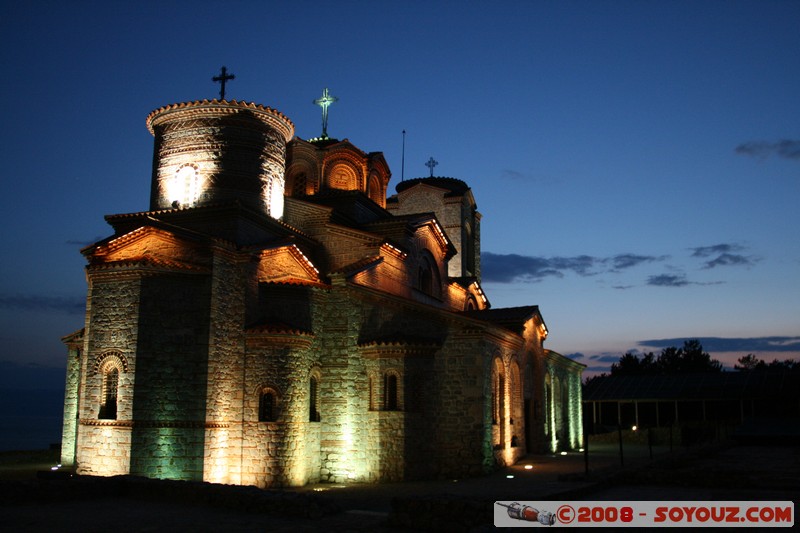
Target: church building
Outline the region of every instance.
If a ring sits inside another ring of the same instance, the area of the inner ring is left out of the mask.
[[[583,366],[543,347],[548,331],[538,306],[493,309],[481,286],[480,215],[470,187],[458,178],[428,177],[400,181],[387,198],[391,173],[384,156],[326,136],[308,140],[294,137],[294,124],[278,110],[252,103],[218,99],[168,105],[149,113],[146,124],[155,139],[149,210],[105,216],[113,234],[84,249],[88,290],[84,327],[63,339],[69,349],[61,463],[87,475],[131,475],[271,487],[323,482],[370,482],[481,475],[528,454],[578,448],[582,442],[580,377]]]

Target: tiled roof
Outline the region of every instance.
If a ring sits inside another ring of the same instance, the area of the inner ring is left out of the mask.
[[[396,191],[399,193],[416,185],[421,183],[447,190],[451,194],[462,194],[470,190],[469,186],[463,181],[459,179],[447,177],[425,177],[421,178],[416,178],[402,181],[396,185]]]
[[[146,119],[146,124],[150,132],[154,133],[152,122],[155,117],[162,114],[171,112],[191,110],[195,108],[218,108],[222,110],[228,110],[238,108],[242,110],[256,111],[277,117],[289,125],[290,131],[287,140],[288,143],[294,131],[294,124],[290,119],[278,110],[256,103],[233,100],[204,99],[199,101],[176,103],[163,106],[151,112]]]
[[[263,284],[276,285],[283,285],[304,286],[324,288],[330,288],[330,286],[322,282],[298,278],[290,277],[292,278],[283,278],[274,280],[264,281],[260,282]]]
[[[334,274],[343,274],[346,276],[350,276],[360,272],[383,261],[383,258],[379,255],[366,257],[349,264],[331,273]]]
[[[185,262],[169,259],[155,257],[148,255],[143,256],[127,258],[123,260],[106,262],[93,263],[89,266],[93,270],[111,270],[129,267],[141,267],[146,266],[164,268],[174,270],[194,271],[200,273],[209,271],[208,267],[196,265]]]
[[[463,314],[471,318],[482,320],[501,326],[516,332],[521,332],[524,325],[530,318],[539,313],[538,306],[535,305],[531,306],[527,306],[478,310],[464,311]]]

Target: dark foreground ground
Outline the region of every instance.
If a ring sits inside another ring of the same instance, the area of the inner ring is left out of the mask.
[[[37,472],[48,472],[55,459],[53,452],[7,452],[0,455],[0,531],[121,532],[174,531],[407,531],[411,530],[472,531],[492,529],[494,501],[614,501],[637,500],[683,501],[797,501],[800,496],[800,445],[739,445],[727,443],[689,449],[655,449],[653,461],[646,446],[628,446],[624,452],[624,468],[620,468],[618,445],[600,444],[591,447],[589,476],[585,475],[584,455],[531,456],[519,464],[477,479],[370,485],[314,485],[296,489],[272,491],[200,483],[146,480],[139,478],[44,477]]]

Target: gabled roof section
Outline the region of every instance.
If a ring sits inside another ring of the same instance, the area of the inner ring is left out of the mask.
[[[202,235],[179,228],[170,227],[154,220],[150,224],[121,235],[109,238],[83,249],[82,253],[87,257],[93,269],[102,269],[124,267],[152,267],[171,270],[206,271],[212,253],[209,246],[214,240]],[[215,243],[225,245],[223,240]]]
[[[155,236],[159,235],[168,238],[178,238],[199,243],[208,243],[212,239],[201,233],[167,223],[151,216],[146,215],[135,219],[139,224],[134,227],[129,227],[126,231],[118,233],[81,249],[81,253],[88,255],[106,254],[116,249],[122,248],[135,241],[150,235]]]
[[[486,321],[500,326],[518,333],[522,332],[526,323],[530,320],[536,318],[544,325],[538,306],[527,306],[466,311],[462,313],[468,317]]]
[[[345,266],[332,273],[333,274],[340,274],[346,277],[350,277],[363,271],[373,268],[382,262],[383,262],[383,257],[379,255],[365,257]]]
[[[85,327],[78,330],[61,338],[61,342],[70,346],[79,347],[82,345],[85,333]]]
[[[304,252],[295,243],[284,243],[274,247],[263,247],[260,252],[259,272],[258,276],[259,282],[280,282],[284,281],[307,282],[314,284],[321,284],[320,272]]]
[[[455,247],[447,236],[434,213],[421,213],[415,214],[392,216],[386,219],[363,225],[363,229],[376,233],[393,242],[401,243],[422,228],[428,228],[431,232],[433,237],[438,243],[446,259],[454,256],[457,252]]]
[[[323,149],[330,152],[342,150],[352,150],[365,159],[374,154],[374,152],[369,154],[360,149],[346,138],[341,140],[329,137],[323,138],[314,138],[307,140],[295,136],[289,143],[294,144],[310,149]]]
[[[308,235],[288,224],[249,208],[238,201],[212,204],[195,207],[174,208],[142,212],[108,215],[105,218],[118,234],[127,232],[146,224],[153,224],[157,221],[185,231],[194,231],[199,235],[212,236],[238,242],[246,245],[248,240],[241,237],[243,228],[247,227],[247,232],[252,233],[254,228],[258,228],[256,236],[249,237],[249,240],[262,241],[292,235],[304,239],[309,239]]]
[[[350,190],[327,189],[310,196],[306,196],[301,199],[312,204],[328,207],[332,209],[331,221],[351,226],[357,226],[379,220],[384,220],[392,217],[391,214],[360,191]]]

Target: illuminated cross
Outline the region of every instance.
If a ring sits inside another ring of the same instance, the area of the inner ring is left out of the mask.
[[[329,95],[329,91],[328,88],[325,88],[321,97],[312,102],[322,108],[322,138],[327,138],[328,107],[334,102],[339,101],[337,97]]]
[[[430,158],[425,164],[430,170],[430,177],[433,177],[433,173],[434,167],[438,165],[438,162],[436,161],[431,157]]]
[[[223,100],[225,99],[225,89],[226,81],[235,79],[235,76],[232,74],[229,75],[225,66],[221,66],[221,74],[218,76],[214,76],[212,79],[213,82],[218,82],[221,84],[220,93],[220,99]]]

